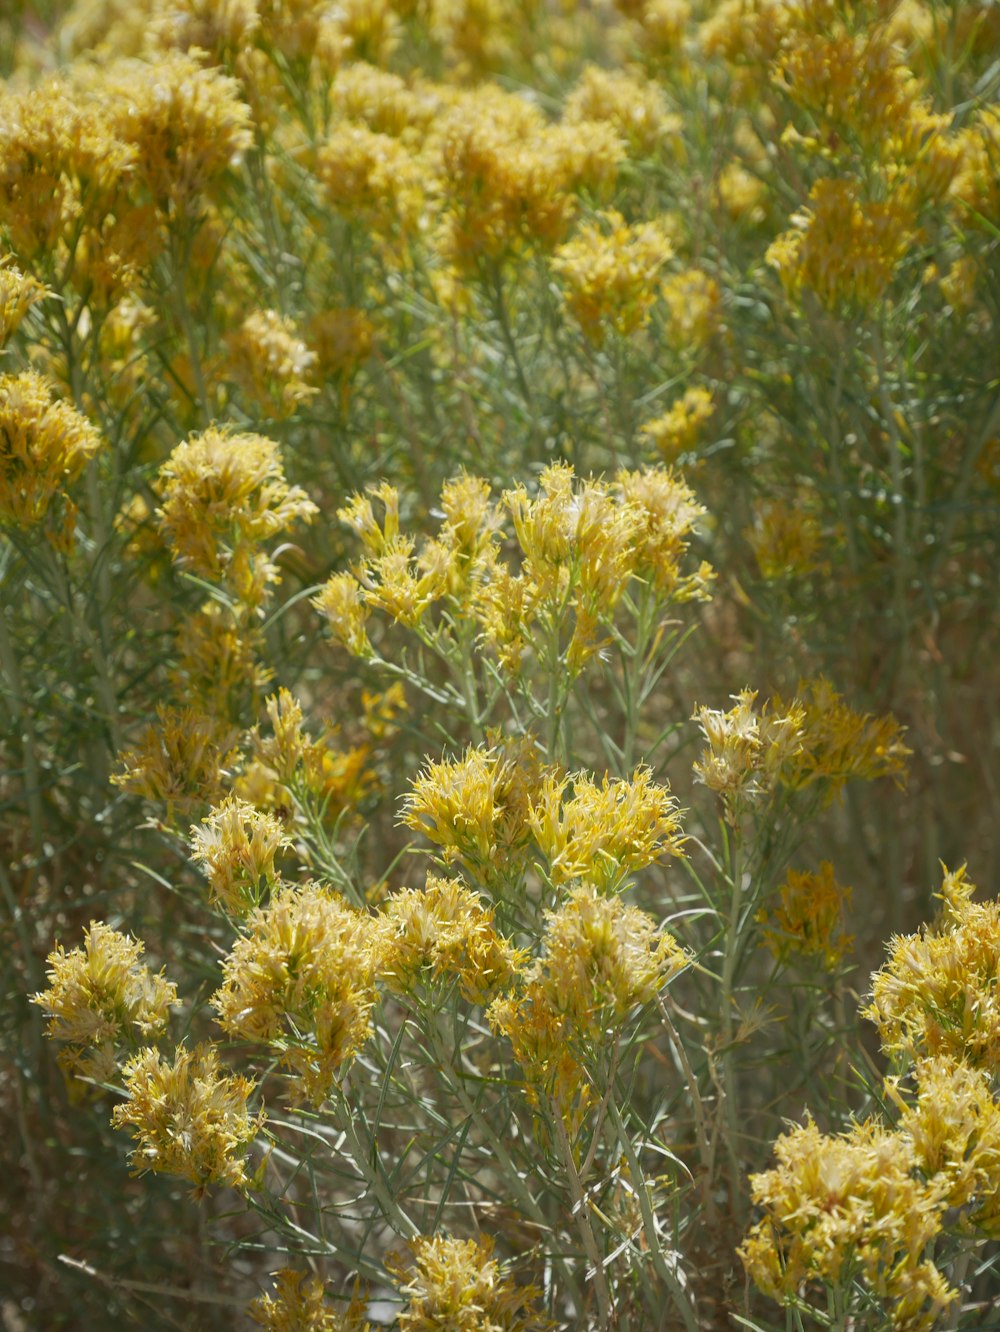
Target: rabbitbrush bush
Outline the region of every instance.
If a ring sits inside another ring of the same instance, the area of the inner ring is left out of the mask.
[[[0,709],[5,1147],[4,1326],[316,1329],[977,1328],[991,1325],[1000,1224],[997,791],[996,598],[1000,533],[1000,12],[993,3],[622,0],[613,7],[497,0],[80,0],[8,6],[0,20]]]

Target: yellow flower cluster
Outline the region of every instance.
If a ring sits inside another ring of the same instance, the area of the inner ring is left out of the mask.
[[[957,1296],[927,1253],[940,1228],[941,1199],[916,1173],[913,1146],[905,1135],[868,1121],[839,1136],[824,1135],[811,1120],[780,1137],[775,1144],[776,1168],[751,1177],[752,1196],[765,1217],[753,1226],[738,1252],[750,1277],[762,1291],[780,1302],[791,1302],[806,1282],[818,1280],[840,1290],[849,1289],[852,1278],[862,1277],[870,1294],[890,1305],[892,1326],[914,1332],[932,1332]]]
[[[292,320],[272,310],[257,310],[248,315],[228,340],[228,353],[234,376],[257,406],[275,417],[289,416],[317,393],[317,388],[308,382],[309,373],[316,362],[316,356],[298,335]]]
[[[728,713],[699,706],[694,714],[709,744],[693,768],[699,781],[728,798],[764,794],[780,783],[791,790],[801,790],[823,780],[831,797],[849,780],[874,780],[889,776],[901,783],[910,751],[902,741],[902,727],[890,716],[878,718],[850,710],[828,680],[821,678],[800,682],[798,695],[789,703],[776,696],[759,712],[755,710],[756,691],[746,689],[734,697],[735,705]]]
[[[918,933],[896,937],[890,944],[888,961],[873,978],[871,1002],[863,1013],[878,1026],[880,1040],[887,1051],[916,1058],[922,1055],[947,1055],[993,1074],[1000,1068],[1000,1002],[996,982],[1000,960],[1000,902],[974,903],[971,899],[976,887],[967,880],[964,867],[945,874],[940,895],[944,906],[937,924]]]
[[[641,434],[652,443],[666,463],[671,464],[678,462],[682,455],[693,451],[705,424],[711,419],[715,409],[711,393],[702,387],[690,387],[676,400],[667,412],[645,423],[641,429]]]
[[[382,932],[379,975],[393,992],[409,993],[427,969],[433,981],[456,979],[461,994],[468,1002],[481,1004],[510,984],[525,957],[494,929],[493,911],[463,883],[429,874],[424,889],[405,889],[392,895],[377,918]]]
[[[340,1311],[327,1304],[324,1298],[324,1282],[317,1277],[291,1269],[283,1269],[273,1274],[274,1293],[260,1296],[250,1304],[247,1311],[252,1320],[267,1332],[371,1332],[372,1326],[364,1317],[366,1302],[360,1299],[353,1300],[348,1307]]]
[[[654,157],[678,138],[681,126],[680,118],[670,112],[666,98],[658,84],[640,75],[603,69],[589,63],[582,72],[576,86],[567,97],[564,110],[564,121],[589,132],[589,126],[595,123],[605,123],[611,126],[627,145],[631,156],[640,159]]]
[[[707,741],[707,747],[694,766],[695,777],[711,789],[728,798],[751,797],[770,792],[781,778],[786,766],[801,752],[804,709],[796,703],[786,710],[775,705],[758,712],[753,708],[758,692],[745,688],[734,699],[735,706],[726,712],[701,706],[696,708],[693,719],[697,721]]]
[[[170,1063],[152,1048],[141,1051],[126,1064],[123,1073],[127,1100],[113,1109],[112,1124],[120,1129],[130,1125],[138,1145],[131,1155],[134,1174],[151,1171],[181,1176],[195,1185],[195,1196],[200,1198],[213,1183],[236,1188],[247,1187],[246,1150],[264,1124],[264,1111],[252,1117],[246,1105],[255,1085],[245,1078],[221,1072],[217,1048],[203,1044],[189,1051],[180,1045]]]
[[[820,557],[823,541],[823,534],[818,520],[805,506],[804,498],[794,502],[779,500],[764,501],[754,507],[753,526],[745,533],[752,550],[762,577],[769,581],[805,577],[824,566]]]
[[[15,333],[30,308],[51,294],[45,286],[33,277],[24,273],[15,265],[11,263],[9,255],[6,259],[0,259],[0,352],[4,348],[9,338]]]
[[[899,262],[911,246],[915,222],[913,210],[908,201],[900,196],[869,202],[862,201],[858,182],[848,179],[826,179],[816,182],[809,196],[809,206],[792,218],[794,229],[781,234],[770,247],[765,258],[776,270],[787,292],[794,296],[804,287],[811,289],[825,305],[834,310],[842,306],[864,311],[884,295]]]
[[[516,878],[530,839],[531,804],[543,779],[543,771],[529,744],[469,748],[461,759],[429,762],[415,780],[404,801],[402,823],[421,833],[442,850],[446,863],[459,861],[488,884],[498,877]]]
[[[582,227],[571,240],[557,249],[552,260],[552,268],[563,278],[565,302],[590,342],[601,345],[610,326],[620,337],[628,337],[646,324],[656,299],[655,279],[660,269],[672,257],[673,249],[669,238],[657,221],[627,225],[620,213],[609,211],[596,223]]]
[[[264,892],[276,883],[275,855],[293,844],[281,822],[272,814],[260,811],[237,796],[230,796],[211,810],[203,823],[192,827],[190,839],[192,860],[204,867],[212,901],[221,904],[230,915],[243,915],[258,905]]]
[[[371,1011],[377,999],[375,980],[379,961],[377,936],[369,916],[350,907],[339,895],[316,884],[295,886],[283,886],[273,892],[268,905],[254,909],[223,965],[224,983],[212,998],[221,1027],[230,1037],[268,1046],[291,1072],[290,1098],[321,1105],[340,1073],[369,1037]]]
[[[74,482],[102,446],[102,438],[94,426],[70,404],[54,398],[51,384],[33,370],[18,374],[0,375],[0,523],[26,528],[42,521],[54,500],[64,497],[66,488]]]
[[[761,912],[757,919],[767,926],[763,935],[764,942],[777,959],[784,960],[795,955],[808,958],[817,957],[827,969],[834,970],[853,944],[853,938],[843,932],[844,915],[852,893],[836,881],[832,864],[823,860],[818,872],[790,870],[779,890],[779,902],[770,910]]]
[[[411,1240],[408,1254],[391,1255],[385,1263],[408,1303],[398,1315],[399,1332],[433,1332],[446,1328],[451,1332],[540,1332],[549,1323],[532,1307],[541,1293],[536,1287],[518,1286],[503,1273],[497,1260],[492,1257],[493,1243],[488,1237],[464,1240],[441,1234]]]
[[[158,515],[161,530],[178,563],[203,578],[228,583],[238,598],[251,607],[257,607],[266,596],[268,586],[278,580],[278,572],[261,548],[264,542],[292,526],[296,520],[310,521],[318,510],[301,488],[287,485],[276,443],[255,434],[236,434],[212,427],[177,446],[160,471],[162,502]]]
[[[520,990],[495,1000],[486,1014],[494,1030],[507,1036],[529,1084],[539,1084],[556,1097],[567,1112],[578,1095],[586,1093],[583,1058],[586,1048],[605,1045],[609,1032],[617,1033],[636,1008],[649,1002],[690,961],[687,953],[642,910],[625,904],[620,897],[607,897],[593,884],[583,883],[571,889],[559,909],[548,913],[542,953],[524,972]]]
[[[604,779],[599,786],[586,772],[566,776],[556,773],[546,774],[528,812],[528,827],[547,862],[549,875],[556,885],[579,879],[606,893],[615,892],[629,876],[669,855],[683,855],[679,809],[667,786],[655,783],[649,768],[638,768],[630,779]]]
[[[177,987],[139,962],[145,945],[118,932],[102,922],[94,921],[84,935],[84,945],[67,952],[60,946],[49,955],[48,988],[31,998],[48,1016],[47,1036],[66,1044],[57,1059],[69,1076],[107,1083],[115,1076],[120,1048],[161,1037],[167,1032],[170,1008],[177,1005]]]
[[[111,776],[112,784],[165,807],[168,820],[177,808],[186,811],[199,804],[214,803],[223,797],[225,782],[239,759],[237,730],[224,719],[209,715],[195,708],[160,705],[157,709],[156,721],[143,729],[135,746],[119,753],[120,770]]]
[[[355,572],[334,574],[313,603],[328,620],[334,637],[360,657],[373,652],[366,628],[369,610],[377,607],[398,622],[430,635],[427,611],[442,601],[450,614],[432,630],[438,641],[454,632],[454,624],[471,619],[505,668],[516,672],[530,644],[544,663],[557,661],[573,677],[601,647],[600,626],[609,624],[632,581],[651,585],[662,602],[705,598],[713,573],[706,563],[688,574],[682,569],[695,525],[704,512],[685,483],[666,469],[619,472],[613,485],[593,480],[578,483],[571,465],[557,462],[543,471],[537,496],[521,485],[502,494],[520,550],[520,566],[516,572],[498,556],[498,538],[503,532],[502,515],[492,503],[486,482],[466,475],[446,485],[441,499],[445,520],[438,536],[426,541],[416,554],[413,540],[399,531],[399,493],[386,483],[354,498],[337,516],[355,530],[365,546],[366,557]],[[373,498],[384,507],[381,522],[376,517]]]

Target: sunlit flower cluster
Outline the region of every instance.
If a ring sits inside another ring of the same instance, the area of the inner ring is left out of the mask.
[[[67,952],[61,945],[49,955],[48,988],[31,999],[48,1015],[47,1035],[65,1044],[58,1057],[60,1064],[70,1076],[106,1083],[114,1077],[122,1049],[166,1035],[171,1008],[177,1005],[177,987],[140,962],[145,944],[118,932],[102,922],[94,920],[84,935],[84,944]]]
[[[211,1045],[200,1045],[191,1050],[179,1045],[171,1062],[154,1049],[141,1050],[124,1066],[123,1075],[127,1099],[113,1109],[112,1122],[118,1129],[130,1126],[137,1146],[130,1155],[134,1173],[155,1172],[180,1176],[195,1185],[195,1196],[201,1196],[210,1185],[221,1184],[238,1189],[248,1185],[246,1150],[265,1122],[263,1110],[253,1116],[246,1105],[255,1087],[251,1080],[222,1072],[217,1049]]]
[[[377,998],[374,983],[378,963],[377,942],[370,919],[328,889],[312,884],[277,889],[266,906],[258,907],[246,921],[243,932],[223,964],[224,983],[212,1000],[223,1030],[232,1038],[267,1045],[290,1072],[289,1096],[320,1105],[332,1089],[340,1072],[353,1058],[370,1034],[370,1012]]]
[[[498,1261],[492,1256],[493,1244],[487,1237],[466,1240],[440,1234],[412,1240],[409,1253],[391,1256],[386,1264],[408,1302],[397,1318],[401,1332],[429,1332],[446,1327],[454,1332],[532,1332],[547,1325],[533,1306],[541,1292],[533,1286],[519,1286],[503,1272]]]

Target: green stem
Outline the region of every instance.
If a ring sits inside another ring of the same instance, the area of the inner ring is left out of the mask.
[[[611,1327],[611,1300],[605,1272],[581,1179],[574,1162],[572,1151],[560,1110],[554,1099],[550,1099],[551,1117],[560,1154],[566,1170],[568,1187],[574,1216],[587,1257],[593,1272],[594,1289],[598,1307],[599,1327],[606,1329]]]

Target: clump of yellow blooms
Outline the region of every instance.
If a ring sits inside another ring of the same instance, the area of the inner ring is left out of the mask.
[[[529,1084],[538,1084],[560,1100],[563,1110],[568,1110],[577,1094],[586,1097],[583,1050],[605,1045],[609,1032],[618,1032],[635,1009],[653,1000],[659,992],[689,961],[688,953],[645,912],[615,896],[609,897],[593,884],[584,883],[571,887],[560,907],[547,913],[542,953],[524,972],[520,989],[494,1001],[487,1013],[493,1029],[507,1037]]]
[[[765,1214],[751,1229],[739,1252],[750,1278],[765,1293],[782,1302],[790,1300],[811,1280],[847,1290],[853,1277],[861,1277],[871,1294],[889,1305],[893,1326],[917,1332],[932,1332],[957,1295],[926,1252],[939,1232],[942,1200],[933,1188],[916,1174],[913,1146],[906,1136],[872,1121],[857,1124],[844,1135],[824,1135],[812,1121],[790,1130],[775,1142],[776,1168],[751,1177],[752,1197]]]
[[[670,112],[665,95],[656,83],[637,74],[610,71],[591,64],[585,67],[576,86],[566,99],[563,120],[568,124],[582,127],[591,123],[609,123],[626,143],[632,156],[644,158],[657,155],[680,134],[681,119]]]
[[[845,307],[863,310],[879,300],[888,288],[897,266],[910,248],[915,217],[908,202],[898,195],[886,200],[865,201],[861,197],[858,182],[847,178],[818,180],[810,192],[809,206],[792,217],[794,229],[781,234],[769,248],[766,259],[776,270],[788,294],[796,296],[803,287],[813,291],[823,304],[833,310]]]
[[[67,951],[60,945],[49,955],[48,988],[31,998],[48,1016],[47,1035],[65,1044],[57,1058],[68,1076],[108,1083],[116,1074],[121,1048],[166,1035],[171,1007],[177,1006],[177,987],[140,962],[145,945],[95,920],[85,932],[83,946]]]
[[[728,713],[699,706],[694,714],[709,744],[694,768],[698,780],[728,798],[759,795],[772,790],[779,781],[790,790],[802,790],[819,781],[827,783],[831,797],[849,780],[873,780],[888,776],[901,783],[905,775],[905,760],[911,752],[902,741],[902,727],[890,716],[878,718],[852,711],[826,679],[801,682],[797,696],[789,704],[776,697],[759,712],[755,710],[756,691],[746,689],[734,698],[735,705]]]
[[[317,357],[297,333],[293,320],[272,310],[259,310],[251,313],[228,339],[228,352],[234,375],[254,403],[277,416],[289,416],[318,391],[306,381]]]
[[[470,747],[460,759],[429,762],[415,780],[404,801],[402,823],[423,834],[442,851],[446,863],[461,862],[488,883],[497,877],[515,877],[531,834],[531,802],[543,777],[540,766],[528,746]]]
[[[665,463],[674,464],[685,454],[694,450],[704,426],[711,418],[715,410],[711,393],[705,388],[695,386],[687,389],[681,397],[676,400],[666,413],[648,421],[641,427],[641,434],[654,445]]]
[[[530,645],[541,663],[553,669],[557,662],[572,679],[601,648],[600,626],[610,624],[629,586],[646,585],[663,602],[706,598],[713,571],[704,563],[691,573],[682,568],[695,527],[704,512],[686,483],[666,469],[621,470],[612,484],[594,480],[578,482],[571,465],[556,462],[542,471],[537,495],[520,485],[503,493],[501,509],[492,502],[488,484],[468,474],[445,484],[441,501],[444,520],[440,533],[417,549],[414,540],[400,531],[398,491],[385,483],[355,497],[337,515],[359,535],[367,553],[354,572],[334,574],[313,602],[328,621],[335,639],[359,656],[373,655],[367,624],[370,609],[380,609],[398,622],[439,643],[453,634],[456,621],[471,618],[505,670],[517,672]],[[498,543],[504,532],[503,509],[509,514],[519,549],[519,564],[509,565],[499,556]],[[439,603],[448,611],[432,628],[428,612]],[[382,518],[377,518],[373,500],[381,504]]]
[[[831,861],[823,861],[817,872],[789,870],[778,892],[778,900],[771,909],[760,912],[757,919],[766,925],[763,936],[764,942],[777,959],[784,960],[792,956],[818,958],[827,969],[832,970],[841,962],[854,940],[842,930],[845,912],[852,893],[836,881]]]
[[[317,170],[331,204],[347,216],[358,218],[381,234],[391,234],[396,228],[414,228],[423,205],[423,175],[417,162],[398,138],[371,130],[367,126],[343,122],[334,127],[318,153]]]
[[[889,959],[873,979],[871,1002],[863,1013],[876,1024],[885,1050],[914,1058],[924,1055],[947,1055],[993,1074],[1000,1066],[1000,1003],[995,982],[1000,951],[1000,902],[974,903],[971,899],[976,887],[967,880],[964,867],[945,873],[940,895],[944,905],[939,921],[919,933],[897,937],[889,944]]]
[[[827,678],[818,677],[800,682],[794,706],[801,706],[804,712],[802,724],[802,744],[789,771],[782,779],[793,789],[802,789],[817,781],[828,782],[831,795],[840,791],[848,780],[877,780],[888,776],[901,786],[906,777],[906,761],[912,752],[902,740],[904,728],[890,715],[881,717],[858,713],[849,707]],[[786,707],[778,697],[772,702],[775,710]]]
[[[241,1189],[250,1184],[246,1169],[246,1150],[265,1122],[264,1111],[251,1115],[246,1104],[255,1087],[249,1079],[221,1072],[217,1047],[203,1044],[190,1051],[179,1045],[171,1062],[152,1049],[143,1050],[128,1061],[122,1073],[128,1099],[113,1110],[112,1123],[120,1129],[130,1125],[138,1145],[130,1155],[134,1174],[150,1171],[180,1176],[195,1185],[195,1196],[201,1197],[213,1183]]]
[[[629,876],[669,855],[682,856],[680,812],[668,786],[655,783],[649,768],[639,767],[630,779],[604,779],[599,786],[587,773],[545,775],[527,817],[531,832],[548,865],[548,873],[553,883],[562,884],[579,879],[606,892],[615,892]]]
[[[223,797],[226,779],[233,771],[239,757],[237,730],[223,718],[208,715],[196,708],[162,705],[157,708],[156,720],[142,730],[136,744],[119,755],[120,770],[112,775],[111,781],[123,789],[166,807],[168,819],[177,809],[186,810],[199,804],[213,803]]]
[[[627,337],[646,324],[656,298],[655,277],[674,252],[671,243],[662,227],[655,222],[627,225],[619,212],[612,211],[602,214],[600,221],[582,227],[571,240],[557,249],[551,264],[563,280],[565,301],[589,341],[600,346],[609,326],[621,337]]]
[[[26,528],[40,522],[56,499],[61,498],[102,446],[102,437],[90,421],[68,403],[54,398],[52,385],[33,370],[17,374],[0,375],[0,522]]]
[[[287,485],[277,445],[271,440],[256,434],[235,434],[213,426],[176,447],[160,471],[162,503],[158,513],[161,530],[179,565],[208,580],[228,582],[240,599],[255,607],[265,598],[268,586],[278,580],[278,571],[261,548],[263,543],[299,521],[310,521],[318,510],[300,487]]]
[[[101,72],[98,82],[113,133],[135,150],[136,176],[153,204],[169,222],[188,216],[200,197],[236,164],[252,143],[249,110],[235,80],[186,53],[168,53],[153,61],[122,61]]]
[[[236,792],[260,806],[263,802],[250,793],[256,785],[263,784],[264,804],[286,807],[290,804],[289,793],[314,799],[332,820],[346,809],[357,806],[376,781],[370,765],[371,746],[366,742],[340,749],[335,743],[335,730],[315,739],[305,731],[301,705],[285,688],[265,701],[265,710],[270,726],[269,734],[258,724],[251,736],[255,760],[236,782],[247,789]],[[398,699],[394,696],[388,700],[390,714]]]
[[[338,1076],[371,1034],[370,1014],[378,996],[374,984],[379,962],[376,933],[370,917],[352,907],[335,892],[313,883],[275,889],[267,905],[256,908],[246,921],[242,933],[223,964],[224,983],[212,999],[221,1027],[229,1037],[268,1046],[291,1072],[289,1095],[295,1101],[307,1100],[319,1107],[330,1093]]]
[[[767,706],[759,712],[753,708],[758,692],[747,688],[734,697],[734,707],[725,712],[701,706],[696,708],[693,719],[697,721],[708,744],[693,768],[697,779],[729,800],[741,797],[753,797],[770,792],[781,778],[784,769],[801,751],[805,713],[801,705],[795,703],[787,710]]]
[[[407,1303],[396,1317],[400,1332],[435,1332],[446,1327],[451,1332],[536,1332],[549,1324],[532,1307],[541,1293],[536,1287],[518,1286],[503,1273],[497,1260],[492,1257],[493,1243],[488,1237],[462,1240],[445,1234],[419,1237],[410,1242],[408,1254],[391,1255],[385,1262]]]
[[[795,503],[779,500],[762,502],[754,507],[753,524],[745,533],[763,579],[773,581],[806,576],[824,567],[820,555],[823,543],[823,534],[819,522],[801,499]]]
[[[390,897],[378,917],[383,932],[379,975],[393,992],[409,993],[427,969],[433,981],[456,979],[462,997],[471,1003],[483,1003],[510,984],[525,956],[495,931],[493,911],[461,881],[429,874],[424,889],[404,889]]]
[[[0,351],[5,346],[8,340],[17,330],[30,308],[51,294],[45,286],[30,275],[23,272],[11,262],[9,257],[0,260]]]
[[[191,859],[204,868],[212,901],[220,903],[230,915],[243,915],[259,904],[262,894],[276,882],[275,855],[293,844],[281,822],[272,814],[260,811],[237,796],[231,796],[210,811],[202,824],[191,827]]]
[[[252,1302],[247,1311],[255,1323],[267,1332],[371,1332],[371,1325],[364,1318],[366,1303],[363,1299],[355,1299],[341,1312],[325,1302],[323,1280],[310,1274],[292,1269],[283,1269],[273,1274],[274,1294],[263,1294]]]
[[[687,268],[666,278],[661,285],[661,296],[670,315],[665,335],[671,348],[680,353],[699,352],[722,327],[721,292],[715,279],[699,268]]]

